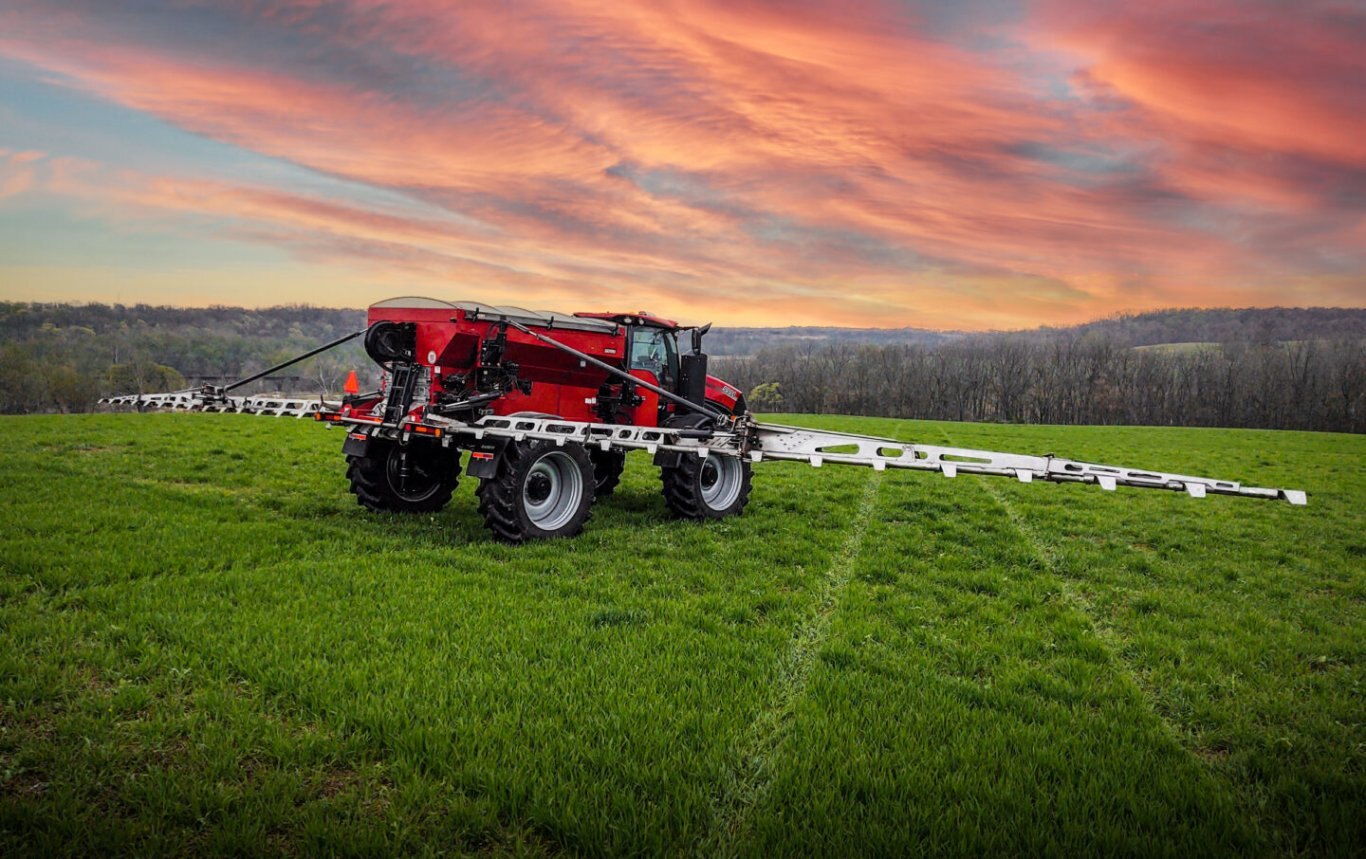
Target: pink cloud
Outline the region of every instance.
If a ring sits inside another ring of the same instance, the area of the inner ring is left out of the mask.
[[[988,314],[995,325],[1079,319],[1125,307],[1279,300],[1264,279],[1284,275],[1335,296],[1360,264],[1361,207],[1333,183],[1366,167],[1361,47],[1327,4],[1304,14],[1253,16],[1231,0],[1133,5],[1044,4],[1007,47],[987,54],[953,43],[894,5],[771,4],[679,0],[668,5],[528,2],[511,6],[413,1],[405,4],[270,2],[222,12],[251,35],[192,49],[97,4],[64,15],[43,4],[19,4],[0,15],[0,50],[63,83],[206,137],[409,198],[416,205],[378,212],[348,200],[205,177],[84,175],[75,163],[57,167],[46,189],[96,205],[125,206],[192,231],[195,217],[227,220],[236,235],[445,287],[457,275],[508,298],[521,293],[608,298],[655,294],[669,312],[709,305],[726,318],[830,319],[854,323],[971,325]],[[9,156],[0,187],[31,191],[36,180]],[[1048,92],[1040,80],[1071,74],[1073,93]],[[982,20],[973,32],[1003,32]]]
[[[46,157],[45,153],[33,150],[13,152],[5,149],[0,149],[0,200],[21,195],[33,190],[38,184],[41,167],[40,163]]]
[[[1046,2],[1036,43],[1063,46],[1085,58],[1087,76],[1143,108],[1164,134],[1216,144],[1305,155],[1359,166],[1366,162],[1366,52],[1362,37],[1366,11],[1326,0],[1309,0],[1286,7],[1254,0],[1157,0],[1140,4],[1106,2],[1085,4]]]

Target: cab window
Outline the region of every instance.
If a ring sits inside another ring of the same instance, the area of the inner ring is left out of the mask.
[[[673,338],[668,331],[652,327],[643,326],[633,329],[632,343],[630,353],[630,369],[642,370],[654,373],[664,387],[670,389],[676,376],[677,364],[676,350]]]

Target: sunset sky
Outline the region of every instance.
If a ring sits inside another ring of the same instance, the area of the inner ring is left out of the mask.
[[[822,324],[977,329],[1080,322],[1118,311],[1172,306],[1366,305],[1366,4],[1357,0],[1145,0],[1141,2],[790,2],[448,2],[444,0],[0,0],[0,299],[359,307],[408,293],[564,310],[646,309],[689,321],[736,325]]]

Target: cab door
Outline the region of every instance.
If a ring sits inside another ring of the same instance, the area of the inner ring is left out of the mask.
[[[628,370],[632,376],[672,392],[676,391],[679,368],[676,343],[673,331],[651,326],[633,326],[629,331]],[[653,392],[638,387],[637,394],[643,401],[633,412],[633,423],[642,426],[658,426],[673,406]]]

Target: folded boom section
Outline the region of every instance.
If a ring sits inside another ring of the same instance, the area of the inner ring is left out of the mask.
[[[339,404],[326,402],[320,399],[260,395],[240,397],[224,395],[198,389],[177,392],[127,395],[104,398],[99,401],[102,405],[125,406],[132,407],[140,411],[148,409],[243,413],[278,417],[283,416],[306,417],[328,408],[336,408]]]
[[[1091,483],[1110,491],[1122,486],[1183,491],[1196,499],[1211,493],[1285,500],[1298,506],[1308,503],[1305,491],[1250,487],[1231,481],[1076,461],[1051,455],[1039,456],[940,446],[908,444],[890,439],[780,425],[757,424],[758,444],[748,453],[753,461],[774,460],[805,461],[816,467],[828,463],[870,466],[876,470],[899,468],[937,471],[950,478],[962,473],[1012,477],[1025,484],[1037,479],[1055,482]]]

